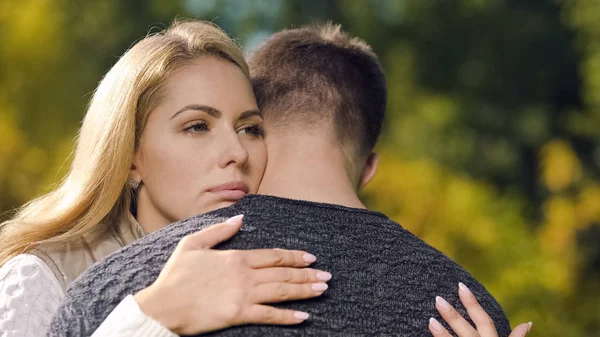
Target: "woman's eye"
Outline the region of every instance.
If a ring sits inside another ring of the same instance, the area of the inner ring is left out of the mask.
[[[208,126],[206,123],[202,122],[197,122],[185,128],[184,131],[194,134],[208,131]]]
[[[263,134],[263,130],[261,126],[257,125],[253,125],[242,128],[240,131],[240,133],[249,134],[255,136],[262,136]]]

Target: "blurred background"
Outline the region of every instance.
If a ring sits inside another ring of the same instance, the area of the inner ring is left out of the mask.
[[[199,18],[216,22],[251,51],[275,31],[312,22],[332,20],[372,44],[386,71],[390,97],[386,125],[377,149],[384,155],[378,176],[362,195],[370,207],[383,212],[469,270],[501,303],[513,325],[533,320],[532,336],[600,336],[600,0],[373,0],[369,1],[199,0],[153,0],[143,1],[1,0],[0,9],[0,220],[7,220],[11,210],[52,187],[67,171],[69,154],[88,101],[99,80],[124,51],[148,32],[164,28],[176,17]]]

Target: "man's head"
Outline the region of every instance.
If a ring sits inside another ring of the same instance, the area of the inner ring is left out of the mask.
[[[320,137],[339,147],[347,161],[345,165],[358,188],[363,185],[374,175],[378,159],[372,152],[380,132],[386,107],[387,95],[385,76],[376,56],[365,42],[342,31],[339,25],[326,24],[287,30],[274,34],[249,60],[250,72],[258,104],[263,113],[270,137],[279,138],[292,134],[307,137]]]

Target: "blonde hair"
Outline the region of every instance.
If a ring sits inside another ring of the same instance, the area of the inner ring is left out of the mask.
[[[12,219],[3,223],[0,232],[0,266],[17,254],[24,253],[41,244],[48,244],[76,242],[85,236],[96,239],[111,229],[128,214],[134,191],[127,186],[131,163],[149,114],[160,102],[166,80],[173,71],[200,57],[211,56],[233,62],[248,77],[248,68],[241,49],[226,33],[212,23],[196,21],[177,21],[164,31],[147,36],[128,50],[104,77],[93,96],[77,138],[73,161],[69,172],[56,189],[24,205]]]

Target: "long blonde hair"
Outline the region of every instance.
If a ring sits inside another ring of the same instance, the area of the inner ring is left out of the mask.
[[[24,205],[12,219],[3,223],[0,232],[0,266],[15,255],[31,250],[38,245],[76,242],[84,237],[98,238],[126,216],[134,196],[132,189],[126,185],[133,157],[149,114],[160,102],[166,80],[174,70],[202,56],[213,56],[235,63],[248,78],[248,68],[240,48],[227,34],[211,23],[196,21],[177,21],[164,31],[147,36],[126,52],[105,76],[94,93],[77,138],[74,156],[69,172],[56,189]]]

